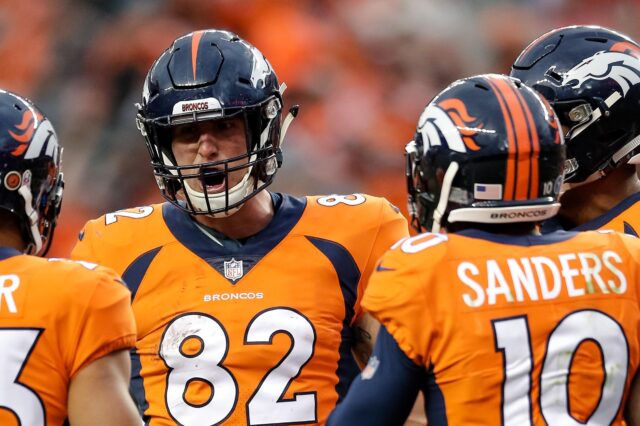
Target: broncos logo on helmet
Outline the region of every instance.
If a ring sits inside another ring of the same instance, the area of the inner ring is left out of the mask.
[[[551,31],[532,42],[518,57],[512,66],[511,75],[530,85],[548,100],[558,115],[567,143],[567,166],[564,181],[574,184],[589,182],[607,175],[616,168],[630,162],[640,154],[640,147],[636,140],[640,135],[640,115],[636,112],[640,101],[640,45],[625,35],[609,29],[597,26],[570,26]]]
[[[625,52],[609,51],[601,51],[592,56],[587,58],[565,73],[562,80],[562,84],[577,88],[581,86],[586,82],[590,80],[601,80],[612,79],[621,87],[623,97],[626,95],[631,87],[640,83],[640,77],[638,63],[638,58]]]
[[[14,130],[8,130],[9,134],[18,145],[16,148],[11,151],[11,155],[18,157],[22,155],[26,151],[29,142],[32,138],[35,131],[36,118],[31,110],[25,110],[22,116],[22,119],[20,123],[15,125]]]
[[[41,155],[50,157],[57,162],[58,150],[58,144],[54,129],[49,121],[38,111],[24,110],[20,124],[15,124],[14,129],[7,130],[14,142],[18,144],[11,152],[12,156],[19,157],[23,155],[25,160],[36,158]]]
[[[418,129],[426,145],[431,146],[442,145],[443,140],[449,149],[463,153],[469,150],[476,151],[481,148],[475,143],[473,137],[483,130],[483,125],[477,123],[478,119],[469,114],[463,101],[459,99],[446,99],[439,102],[434,103],[425,109],[419,120]]]
[[[622,52],[630,55],[640,59],[640,48],[633,43],[626,41],[622,41],[614,44],[609,48],[609,51],[616,52]]]

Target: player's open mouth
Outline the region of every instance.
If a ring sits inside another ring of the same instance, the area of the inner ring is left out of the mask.
[[[201,184],[203,188],[209,193],[214,193],[219,192],[225,189],[225,173],[221,170],[212,168],[208,169],[201,169]]]

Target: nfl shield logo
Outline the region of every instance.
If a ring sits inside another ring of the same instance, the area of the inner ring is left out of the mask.
[[[224,276],[228,279],[234,281],[240,279],[243,275],[243,260],[238,261],[233,258],[229,261],[224,261]]]

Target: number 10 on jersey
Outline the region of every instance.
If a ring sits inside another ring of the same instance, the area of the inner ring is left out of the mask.
[[[554,328],[548,337],[539,379],[540,396],[538,401],[532,401],[532,389],[533,355],[529,322],[526,315],[499,319],[492,321],[496,351],[503,353],[502,416],[502,426],[527,426],[533,424],[532,404],[539,403],[540,413],[548,425],[589,426],[611,424],[616,417],[621,404],[628,373],[628,345],[626,337],[620,324],[603,312],[592,310],[577,310],[564,317]],[[599,402],[586,423],[580,422],[571,415],[569,400],[569,377],[574,356],[581,344],[586,341],[593,341],[601,350],[602,363],[601,367],[605,376],[602,390],[592,390],[600,393]]]

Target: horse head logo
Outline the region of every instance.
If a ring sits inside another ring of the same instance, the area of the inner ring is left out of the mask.
[[[449,149],[459,152],[476,151],[481,148],[475,143],[474,136],[482,131],[483,125],[477,123],[477,118],[470,115],[467,110],[465,104],[459,99],[446,99],[435,104],[431,104],[425,109],[420,118],[417,130],[421,133],[424,143],[429,146],[440,145],[445,142]]]
[[[626,96],[631,87],[640,83],[640,62],[637,57],[631,54],[627,51],[601,51],[584,60],[563,75],[562,85],[567,85],[573,88],[578,88],[590,80],[605,80],[610,79],[616,81],[622,92],[622,97]]]
[[[38,112],[27,110],[23,113],[20,124],[14,125],[14,129],[7,131],[18,145],[11,151],[11,155],[18,157],[24,155],[24,159],[30,159],[35,158],[42,154],[44,149],[44,154],[51,157],[56,161],[59,153],[58,146],[57,137],[51,123]]]

